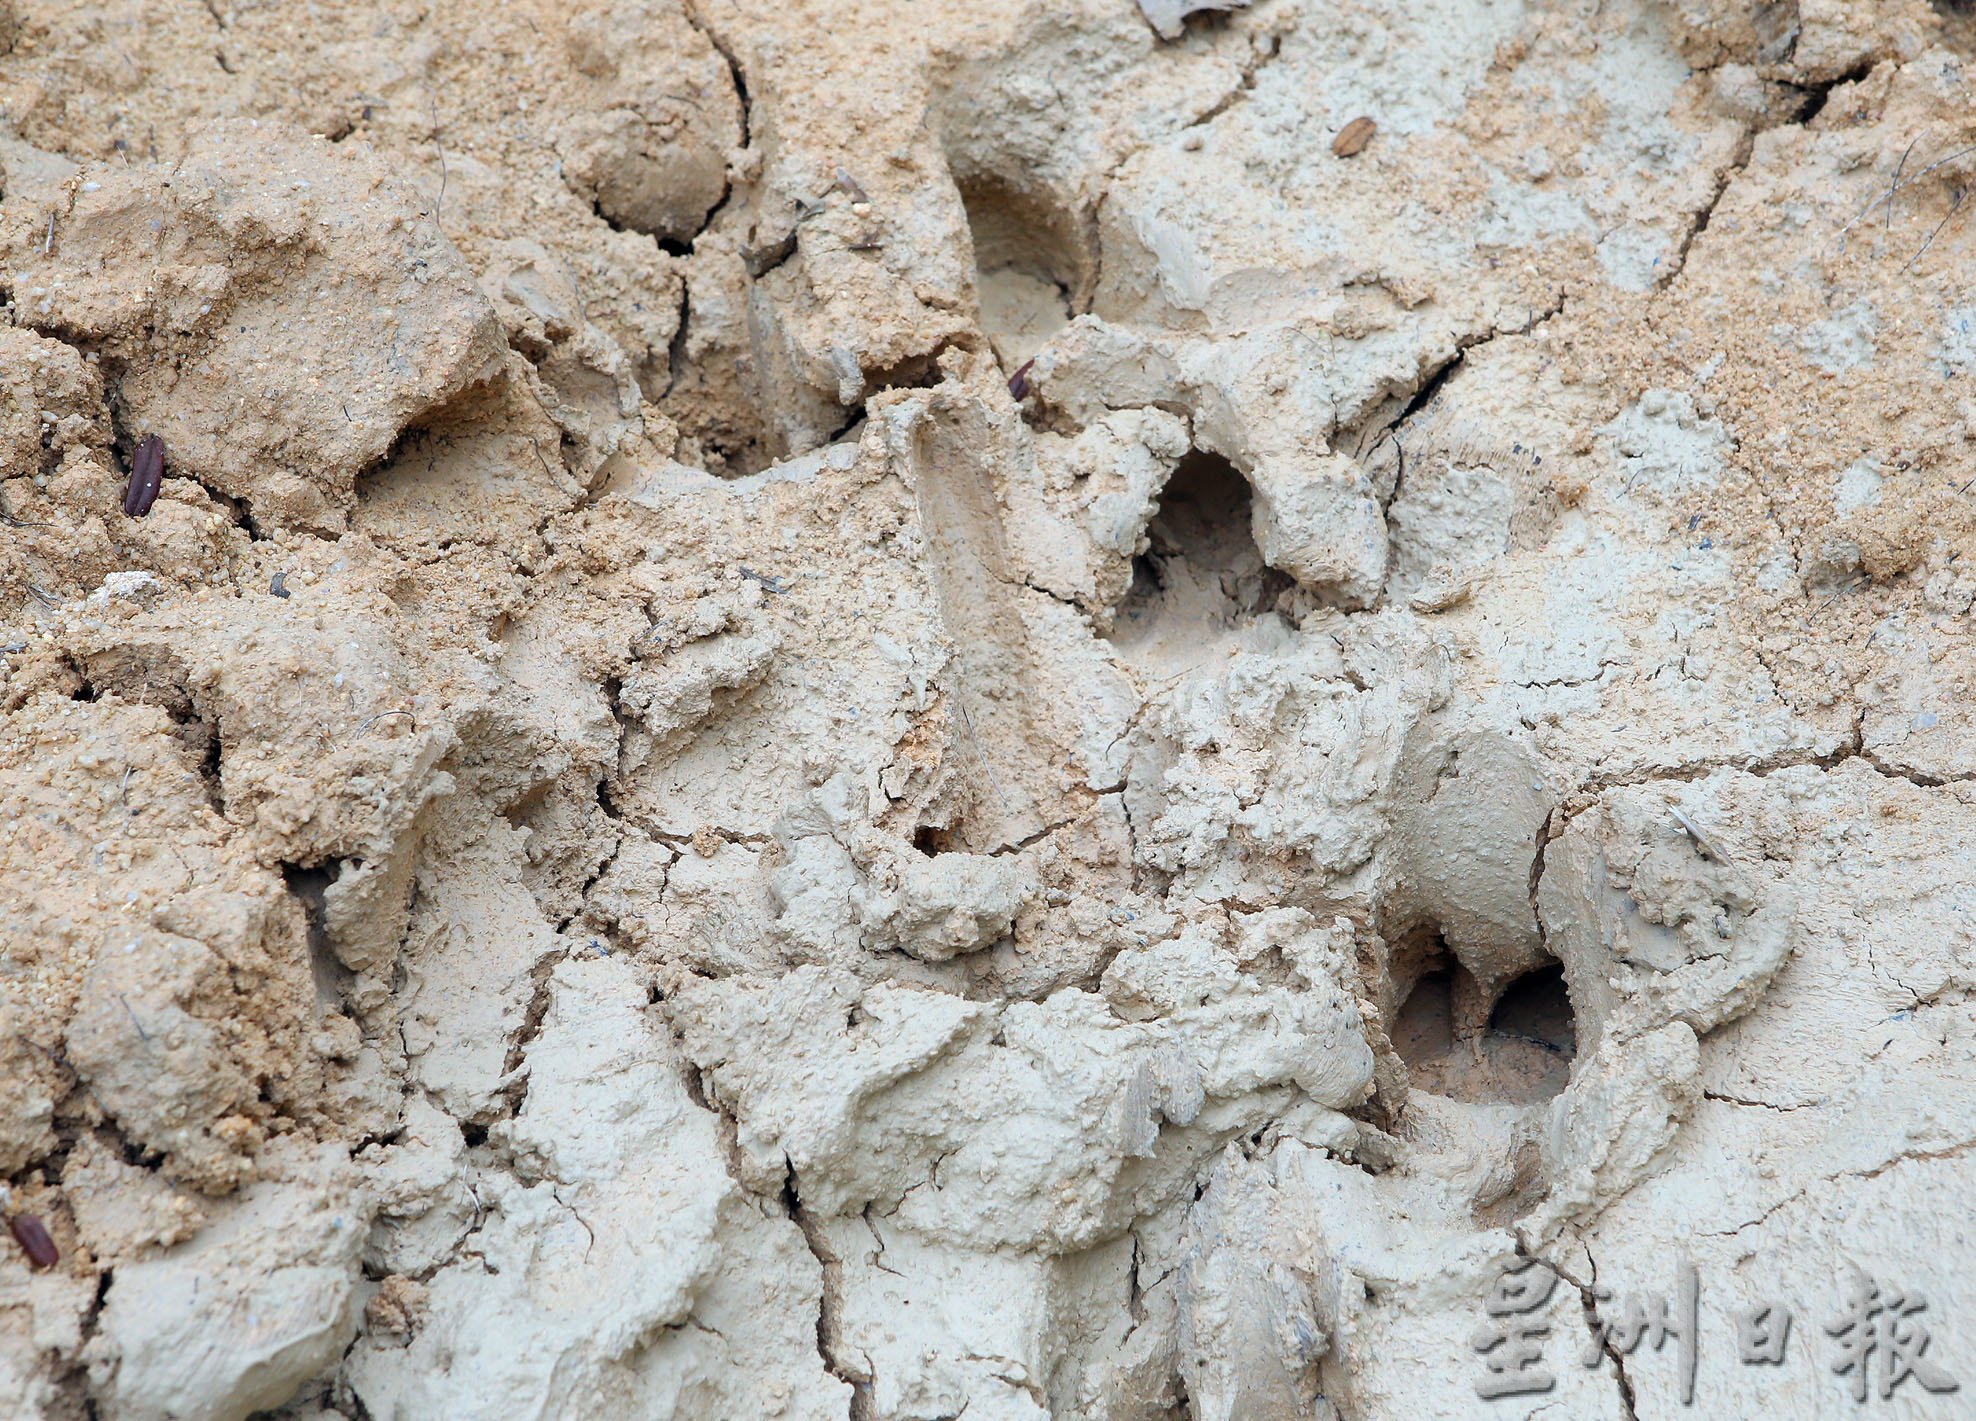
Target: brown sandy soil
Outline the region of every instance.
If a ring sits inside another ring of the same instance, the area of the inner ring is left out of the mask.
[[[0,1413],[57,1421],[638,1417],[1159,1421],[1853,1416],[1857,1383],[1890,1415],[1947,1418],[1976,1379],[1976,864],[1976,396],[1976,15],[1955,0],[1233,0],[932,5],[883,0],[352,3],[0,0],[0,1183],[19,1248],[0,1249]],[[1601,1324],[1654,1293],[1675,1300],[1694,1266],[1693,1358]],[[1794,1319],[1781,1361],[1751,1360],[1750,1318],[1767,1305]],[[155,503],[124,511],[141,442],[166,451]],[[1511,1366],[1503,1321],[1543,1327],[1544,1361]],[[1503,1271],[1533,1258],[1549,1291],[1518,1311]]]

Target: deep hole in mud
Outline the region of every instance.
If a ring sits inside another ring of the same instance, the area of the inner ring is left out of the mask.
[[[315,987],[319,1013],[339,1009],[354,975],[337,958],[329,943],[325,912],[325,892],[339,879],[343,866],[342,861],[332,860],[322,865],[282,864],[281,869],[286,888],[302,905],[307,922],[307,936],[312,981]]]
[[[1292,579],[1266,565],[1251,533],[1251,493],[1247,481],[1225,458],[1196,449],[1181,460],[1164,488],[1157,513],[1148,526],[1146,550],[1133,560],[1133,580],[1116,613],[1110,640],[1123,652],[1136,659],[1190,662],[1203,658],[1226,633],[1277,607],[1280,598],[1294,586]]]
[[[960,183],[974,251],[982,325],[1004,370],[1012,372],[1030,357],[1082,307],[1089,266],[1076,225],[1067,215],[1053,211],[1051,205],[990,177]]]
[[[1576,1051],[1575,1020],[1561,965],[1554,963],[1516,979],[1507,986],[1491,1012],[1489,1031],[1534,1043],[1551,1054],[1570,1059]]]
[[[1469,1103],[1533,1104],[1552,1098],[1567,1085],[1576,1048],[1575,1020],[1561,969],[1555,962],[1512,981],[1501,993],[1479,1030],[1472,1020],[1477,986],[1460,964],[1444,954],[1415,981],[1395,1019],[1391,1041],[1408,1069],[1409,1087]]]
[[[954,845],[950,831],[934,825],[922,825],[915,832],[912,838],[913,847],[924,856],[931,857],[950,850]]]
[[[200,773],[203,789],[209,804],[216,814],[224,819],[226,806],[223,773],[223,742],[217,729],[207,725],[205,742],[201,752]]]

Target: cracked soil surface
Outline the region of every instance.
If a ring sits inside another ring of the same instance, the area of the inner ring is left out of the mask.
[[[901,0],[0,1],[0,1183],[18,1247],[0,1250],[0,1413],[42,1421],[459,1421],[463,1418],[1229,1421],[1853,1416],[1949,1417],[1976,1381],[1976,720],[1976,73],[1976,18],[1960,0],[1235,0],[924,5]],[[166,449],[156,504],[122,511],[139,442]],[[1751,1329],[1790,1313],[1777,1358]]]

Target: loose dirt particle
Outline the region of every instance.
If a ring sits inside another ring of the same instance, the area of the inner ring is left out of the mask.
[[[1335,137],[1331,146],[1334,155],[1341,158],[1354,157],[1365,149],[1375,134],[1377,126],[1374,120],[1366,116],[1361,116],[1350,121]]]

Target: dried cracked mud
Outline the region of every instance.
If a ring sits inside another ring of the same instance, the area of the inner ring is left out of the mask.
[[[880,1421],[1807,1417],[1955,1417],[1976,1391],[1976,723],[1976,72],[1976,15],[1949,0],[1288,0],[913,4],[903,0],[368,0],[0,0],[0,1178],[0,1412],[52,1421],[644,1417]],[[166,449],[155,505],[123,511],[140,443]]]

